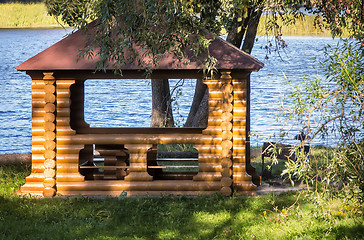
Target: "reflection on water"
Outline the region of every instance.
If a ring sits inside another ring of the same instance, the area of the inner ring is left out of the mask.
[[[24,73],[17,72],[14,68],[22,62],[48,47],[63,37],[66,33],[64,29],[38,30],[26,30],[0,30],[0,121],[0,154],[16,152],[22,153],[31,152],[31,78]],[[260,72],[251,74],[251,129],[259,135],[260,139],[252,138],[252,145],[260,144],[265,139],[283,127],[292,129],[292,136],[286,137],[291,140],[298,130],[296,126],[284,126],[276,121],[280,100],[287,91],[285,75],[290,82],[294,83],[301,80],[300,76],[314,77],[319,73],[313,69],[313,58],[322,56],[321,49],[327,44],[335,44],[336,40],[329,38],[299,37],[285,37],[288,47],[285,51],[280,53],[281,57],[276,54],[269,55],[269,60],[265,60],[265,51],[260,47],[264,45],[263,37],[257,42],[253,51],[253,56],[264,62],[265,66]],[[110,125],[130,127],[134,126],[141,127],[149,127],[151,107],[151,87],[147,80],[138,81],[125,80],[120,87],[120,81],[105,81],[101,84],[96,80],[87,80],[86,85],[86,119],[93,126],[106,126]],[[189,80],[185,84],[182,90],[183,95],[178,98],[179,106],[174,109],[186,119],[193,96],[195,81]],[[111,109],[117,109],[115,114],[100,107],[101,102]],[[110,90],[119,92],[116,96],[107,94]]]

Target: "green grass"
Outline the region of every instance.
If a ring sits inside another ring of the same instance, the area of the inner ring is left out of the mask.
[[[0,28],[49,28],[60,27],[60,26],[53,17],[47,15],[47,11],[44,3],[32,3],[28,4],[14,3],[2,3],[0,6]]]
[[[24,183],[24,178],[30,171],[29,166],[0,166],[0,239],[360,239],[364,239],[363,208],[354,203],[346,203],[339,199],[327,200],[305,196],[305,192],[300,193],[292,192],[281,195],[269,195],[253,197],[224,197],[217,195],[192,198],[186,197],[134,198],[121,197],[117,198],[86,198],[81,196],[76,198],[61,197],[49,199],[40,199],[16,196],[13,192]]]

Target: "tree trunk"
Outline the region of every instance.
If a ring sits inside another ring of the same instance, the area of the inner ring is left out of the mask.
[[[169,79],[151,79],[152,91],[152,112],[151,127],[174,127],[174,122],[171,103],[171,99],[169,85]]]
[[[203,83],[202,79],[197,79],[196,82],[195,91],[193,100],[188,117],[184,125],[184,127],[192,127],[194,126],[193,123],[197,113],[199,112],[200,105],[202,100],[203,99],[206,92],[207,86]]]
[[[249,12],[247,18],[242,18],[242,16],[238,16],[234,17],[234,21],[229,32],[226,40],[231,43],[235,46],[239,48],[242,46],[242,50],[250,54],[252,50],[255,40],[257,29],[262,12],[253,8],[252,8],[248,10]],[[187,119],[184,127],[206,127],[208,119],[208,90],[206,86],[202,82],[202,80],[197,80],[196,84],[195,93],[192,105]],[[244,43],[242,43],[244,38]]]
[[[246,33],[246,34],[242,48],[242,50],[250,54],[254,45],[258,26],[262,12],[261,10],[258,10],[254,8],[253,7],[250,11],[250,15],[248,23],[248,27]]]

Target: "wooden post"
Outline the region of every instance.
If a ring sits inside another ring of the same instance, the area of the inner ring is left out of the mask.
[[[71,96],[78,93],[71,92],[71,88],[76,82],[76,80],[69,80],[57,79],[56,83],[57,99],[56,131],[57,135],[57,177],[56,175],[57,182],[77,182],[75,181],[84,182],[84,176],[79,173],[79,156],[80,150],[85,148],[85,144],[72,144],[66,141],[60,141],[61,137],[67,136],[71,138],[76,134],[75,130],[70,127],[72,126],[71,119],[71,103],[77,109],[78,109],[77,105],[79,104],[83,106],[83,101],[82,103],[75,101],[71,102]],[[80,119],[83,121],[83,118]]]
[[[220,79],[205,79],[203,83],[207,85],[209,93],[208,105],[209,109],[208,124],[207,128],[203,131],[203,135],[207,135],[212,137],[218,141],[214,142],[209,142],[211,141],[202,142],[198,144],[194,144],[194,147],[198,150],[199,154],[199,170],[198,174],[193,177],[193,181],[221,181],[221,160],[220,155],[222,151],[221,141],[222,131],[221,127],[222,119],[222,107],[223,103],[221,99],[223,93],[221,88],[222,84]]]
[[[221,78],[222,84],[222,124],[221,122],[222,137],[221,148],[222,146],[221,159],[221,163],[222,169],[221,176],[222,174],[221,183],[221,193],[225,196],[230,196],[232,193],[232,149],[233,145],[232,138],[232,127],[233,113],[232,115],[233,107],[233,99],[234,101],[233,92],[233,87],[231,83],[231,77],[230,72],[222,72]]]
[[[56,122],[55,124],[56,116],[56,94],[55,79],[52,72],[45,72],[43,77],[44,83],[44,88],[45,94],[44,99],[45,103],[44,108],[45,113],[44,120],[44,140],[45,138],[44,147],[45,150],[44,155],[44,174],[43,172],[45,178],[43,182],[44,188],[43,192],[43,196],[48,197],[53,197],[56,193],[56,138],[55,140],[56,132]]]
[[[234,99],[233,122],[233,187],[237,193],[250,194],[255,194],[256,186],[252,182],[252,176],[248,174],[247,169],[247,157],[249,157],[247,150],[247,146],[251,147],[248,141],[247,143],[248,130],[249,128],[247,119],[250,117],[249,113],[249,109],[247,106],[247,84],[248,78],[242,79],[233,79],[232,82],[234,90]]]
[[[124,144],[125,148],[128,149],[129,153],[129,164],[130,162],[129,174],[123,179],[126,181],[152,181],[153,177],[148,174],[147,169],[147,152],[150,147],[151,149],[151,145],[147,144]]]

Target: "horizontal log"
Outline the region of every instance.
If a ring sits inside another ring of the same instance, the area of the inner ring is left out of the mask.
[[[233,172],[232,179],[233,177],[233,182],[246,182],[250,183],[252,182],[252,178],[248,173],[244,172]]]
[[[221,172],[222,177],[231,177],[233,172],[231,168],[223,168]]]
[[[228,168],[232,167],[232,160],[229,158],[223,158],[221,161],[221,166],[224,168]]]
[[[37,117],[43,118],[45,114],[44,107],[40,108],[34,108],[33,106],[32,111],[32,118]]]
[[[222,141],[227,140],[232,140],[233,135],[231,131],[222,131],[221,135]]]
[[[60,126],[70,126],[70,119],[67,115],[66,117],[57,117],[56,124],[57,122],[57,128]]]
[[[257,186],[256,187],[253,183],[249,182],[234,182],[233,187],[236,190],[234,191],[241,192],[247,192],[252,193],[256,192]]]
[[[78,145],[74,144],[64,145],[60,144],[58,140],[57,143],[57,154],[79,154],[79,151],[84,148],[84,145]]]
[[[44,99],[33,98],[32,101],[32,108],[44,108],[44,107],[46,103],[44,100]]]
[[[221,144],[222,148],[223,149],[231,149],[233,145],[232,141],[228,140],[224,140],[224,142],[223,140]]]
[[[246,163],[246,159],[245,154],[238,154],[237,157],[234,153],[233,155],[233,159],[234,163],[244,163],[244,164]]]
[[[152,181],[153,179],[153,177],[149,175],[146,171],[134,171],[130,170],[129,174],[124,178],[124,181],[127,182],[145,182]]]
[[[229,187],[222,187],[220,191],[223,196],[231,196],[232,192],[232,189]]]
[[[225,121],[221,123],[221,129],[223,132],[228,131],[230,132],[231,128],[232,130],[233,124],[231,122],[227,122]]]
[[[68,108],[62,108],[58,107],[57,110],[57,117],[68,117],[69,119],[70,115],[70,109]]]
[[[48,131],[53,132],[55,130],[56,126],[53,122],[45,122],[44,125],[44,129],[46,133]]]
[[[53,94],[54,94],[56,89],[54,85],[50,84],[47,84],[44,86],[44,90],[46,94],[48,93]]]
[[[234,99],[234,109],[235,111],[240,108],[243,109],[245,109],[247,105],[246,100],[244,99]]]
[[[216,118],[214,117],[218,118],[216,119],[220,118],[223,112],[221,109],[209,109],[209,118],[212,117]]]
[[[46,113],[51,113],[55,112],[56,108],[55,104],[51,103],[48,103],[44,105],[44,109]]]
[[[43,164],[45,160],[44,155],[44,150],[41,154],[37,154],[33,153],[31,157],[32,159],[32,163],[41,163]]]
[[[56,186],[56,180],[53,178],[46,178],[45,180],[44,178],[43,185],[45,188],[52,188]]]
[[[237,136],[236,134],[233,139],[233,149],[234,147],[234,146],[240,148],[238,147],[245,146],[247,142],[245,140],[245,136],[241,135]]]
[[[44,146],[42,145],[32,145],[32,152],[33,156],[35,154],[44,154],[45,150]]]
[[[55,132],[49,131],[48,131],[44,133],[44,139],[50,141],[56,140],[55,139],[56,135]]]
[[[70,97],[70,90],[66,88],[67,89],[59,88],[57,90],[57,99],[66,98],[64,99],[69,99]]]
[[[114,181],[96,181],[73,182],[65,183],[57,183],[57,189],[60,191],[106,191],[104,190],[113,191],[121,190],[130,191],[219,191],[221,187],[220,182],[208,181],[199,181],[197,182],[189,180],[173,180],[169,181],[163,180],[159,180],[140,182]]]
[[[56,99],[56,96],[52,93],[46,93],[44,97],[44,101],[47,103],[54,103]]]
[[[222,187],[229,187],[231,186],[233,182],[232,178],[228,177],[222,177],[221,182]]]
[[[20,189],[21,193],[22,193],[37,192],[39,191],[42,192],[44,188],[43,183],[44,182],[26,182],[23,186],[22,185]]]
[[[129,191],[131,190],[127,191],[127,196],[129,197],[140,196],[158,196],[156,197],[165,196],[175,195],[177,196],[181,195],[188,196],[209,195],[215,194],[217,192],[215,191]],[[65,191],[61,190],[60,192],[58,189],[57,194],[61,195],[76,196],[112,196],[117,197],[121,195],[126,190],[110,191],[107,190],[103,191]]]
[[[225,83],[222,87],[222,91],[225,93],[231,93],[234,89],[232,84],[228,83],[226,85]]]
[[[43,196],[46,197],[52,197],[56,195],[56,190],[54,188],[46,187],[45,187],[43,191]]]
[[[55,169],[44,169],[43,175],[44,173],[45,178],[54,178],[56,176],[56,172]]]
[[[41,173],[32,173],[28,176],[26,178],[26,182],[43,182],[45,178],[43,172]]]
[[[245,127],[239,129],[239,127],[234,127],[233,130],[233,137],[237,136],[235,135],[242,136],[240,135],[245,136],[246,132]]]
[[[247,95],[246,92],[247,91],[243,91],[235,90],[234,88],[234,100],[237,99],[245,99]]]
[[[198,174],[193,177],[193,180],[196,181],[215,181],[219,182],[220,181],[222,176],[221,177],[221,172],[205,172],[199,171]],[[219,185],[220,187],[220,183],[218,183]]]
[[[223,97],[223,101],[228,103],[232,103],[234,99],[234,97],[232,93],[224,93]]]
[[[45,149],[44,154],[45,159],[54,159],[56,155],[56,152],[53,150],[46,150]]]
[[[44,162],[45,169],[46,168],[54,169],[56,166],[56,161],[52,159],[46,159]]]
[[[220,118],[209,118],[208,121],[208,126],[220,126],[222,122],[222,119]]]
[[[216,137],[220,137],[220,136],[222,132],[221,127],[219,126],[208,126],[204,131],[203,129],[203,134],[206,135],[208,135]]]
[[[123,169],[127,169],[130,167],[128,166],[79,166],[80,169],[106,169],[110,170]]]
[[[232,150],[228,148],[224,148],[220,151],[222,152],[220,153],[222,158],[230,158],[232,155]]]
[[[223,94],[221,90],[210,90],[209,93],[209,98],[220,99],[223,97]]]
[[[43,80],[32,80],[32,89],[44,89],[45,84]]]
[[[56,85],[57,87],[57,89],[68,89],[71,85],[75,83],[75,80],[63,80],[57,79]]]
[[[130,134],[79,134],[72,136],[59,136],[60,130],[61,129],[57,128],[57,144],[59,145],[80,144],[84,145],[85,144],[131,144],[128,149],[134,145],[142,144],[146,144],[149,146],[146,150],[150,148],[150,145],[157,144],[189,143],[194,144],[209,144],[214,145],[220,143],[221,139],[210,136],[195,134]]]
[[[44,114],[43,120],[46,122],[54,122],[55,120],[55,115],[52,111],[52,113],[48,112]]]
[[[60,182],[83,182],[85,177],[78,172],[62,173],[57,172],[56,178],[57,180],[57,189],[58,187]]]
[[[57,108],[69,108],[69,107],[71,103],[70,99],[61,98],[57,98]]]
[[[77,133],[84,134],[105,134],[103,135],[110,134],[140,134],[149,135],[154,134],[152,135],[166,134],[176,136],[181,135],[181,137],[179,138],[188,137],[189,134],[193,137],[199,135],[197,134],[201,134],[204,129],[205,128],[148,128],[144,127],[146,128],[83,128],[77,129]]]
[[[78,153],[72,154],[67,154],[69,153],[64,154],[57,152],[57,162],[60,163],[69,163],[78,164],[79,160],[79,155]]]
[[[32,89],[32,94],[31,92],[32,96],[32,99],[37,99],[35,98],[44,99],[45,95],[44,89],[38,89],[34,88],[36,89]]]
[[[184,168],[197,169],[200,167],[196,166],[148,166],[149,169],[167,169],[172,168],[170,169],[179,168]]]

